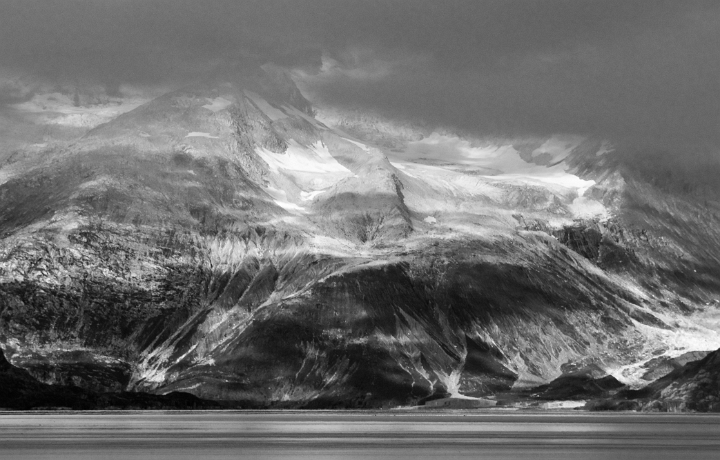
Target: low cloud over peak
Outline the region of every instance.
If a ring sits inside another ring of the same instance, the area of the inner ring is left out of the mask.
[[[218,68],[245,62],[272,62],[293,69],[316,99],[338,106],[364,107],[404,119],[412,119],[474,133],[521,134],[574,133],[645,139],[660,142],[696,140],[716,144],[720,125],[720,63],[716,43],[720,42],[720,5],[713,1],[550,0],[541,2],[507,0],[465,1],[396,0],[355,2],[339,0],[190,1],[186,0],[71,0],[60,2],[25,0],[1,0],[0,5],[0,58],[5,69],[50,78],[92,78],[108,84],[169,82],[204,77]]]

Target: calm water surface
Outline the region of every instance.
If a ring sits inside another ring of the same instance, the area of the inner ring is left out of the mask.
[[[169,413],[165,412],[61,413],[0,413],[0,459],[251,459],[443,459],[463,458],[486,459],[654,459],[720,459],[720,415],[671,415],[458,412],[431,413],[283,412],[207,412]]]

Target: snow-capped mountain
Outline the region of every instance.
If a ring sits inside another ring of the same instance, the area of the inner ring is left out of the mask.
[[[66,93],[37,88],[3,114],[8,131],[25,126],[0,153],[0,342],[9,361],[43,382],[69,384],[102,391],[190,392],[202,398],[304,407],[362,407],[413,403],[438,394],[486,395],[545,382],[590,366],[633,386],[641,386],[649,360],[720,348],[718,317],[720,241],[718,189],[711,180],[714,163],[701,171],[680,168],[665,157],[645,162],[625,153],[634,147],[609,140],[566,135],[524,139],[472,138],[414,128],[385,119],[314,108],[282,69],[268,65],[232,78],[220,78],[154,95],[152,91],[89,96],[90,89]]]

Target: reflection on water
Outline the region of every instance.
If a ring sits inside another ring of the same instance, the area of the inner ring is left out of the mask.
[[[59,413],[49,414],[5,413],[0,415],[0,458],[77,459],[120,459],[133,458],[178,459],[252,458],[263,459],[349,459],[384,458],[420,460],[441,458],[536,459],[720,459],[720,416],[690,415],[502,414],[487,412],[412,413],[272,412],[195,412],[189,413],[126,412],[122,413]]]

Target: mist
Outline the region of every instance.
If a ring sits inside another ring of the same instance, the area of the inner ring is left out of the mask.
[[[354,2],[333,0],[207,1],[70,0],[61,2],[6,0],[0,2],[0,70],[52,79],[98,81],[112,91],[123,84],[163,84],[203,79],[223,68],[272,62],[290,69],[313,100],[339,107],[360,107],[390,116],[474,134],[535,135],[566,133],[633,139],[660,145],[691,143],[717,145],[720,108],[720,5],[711,1],[678,1],[554,0],[539,2],[504,0],[436,2],[411,0]],[[13,101],[13,95],[5,92],[0,101]]]

